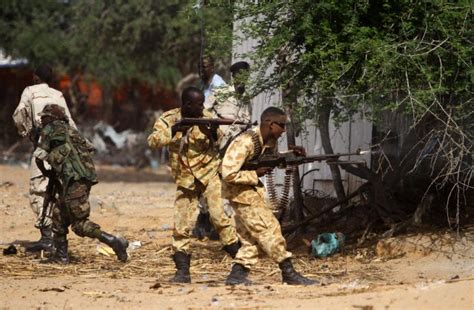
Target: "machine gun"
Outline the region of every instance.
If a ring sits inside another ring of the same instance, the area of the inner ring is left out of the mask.
[[[257,124],[256,122],[252,123],[234,120],[233,119],[215,118],[210,119],[202,118],[183,118],[173,126],[175,132],[187,130],[190,126],[200,125],[212,128],[216,128],[220,126],[231,125],[237,125],[250,127]]]
[[[344,156],[353,156],[366,154],[371,151],[363,151],[359,150],[353,153],[341,153],[320,155],[308,156],[299,156],[295,155],[293,151],[283,152],[285,153],[269,154],[264,154],[258,158],[245,163],[242,167],[242,170],[255,170],[261,167],[271,167],[284,168],[288,166],[297,165],[318,161],[329,161],[328,164],[361,164],[366,163],[362,161],[356,162],[337,161],[338,158]]]

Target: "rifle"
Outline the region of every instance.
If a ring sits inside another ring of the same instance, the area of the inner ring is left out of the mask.
[[[249,127],[257,124],[257,122],[252,123],[234,120],[233,119],[215,118],[210,119],[202,118],[183,118],[173,126],[176,132],[185,130],[188,127],[197,125],[201,125],[212,128],[216,128],[220,126],[231,125],[238,125],[245,126]]]
[[[361,164],[366,163],[361,161],[359,162],[349,162],[337,161],[338,158],[342,156],[353,156],[366,154],[371,151],[363,151],[359,150],[353,153],[341,153],[320,155],[308,156],[299,156],[295,155],[293,151],[288,151],[283,153],[271,154],[264,154],[258,158],[245,163],[242,167],[242,170],[255,170],[261,167],[267,167],[274,168],[272,167],[284,168],[287,166],[298,165],[318,161],[324,161],[329,160],[328,164]]]
[[[50,172],[50,174],[48,177],[48,182],[44,198],[42,211],[40,219],[40,226],[43,227],[45,226],[45,221],[47,216],[49,212],[54,206],[57,202],[56,195],[58,191],[57,181],[55,176],[53,172]],[[52,205],[50,210],[50,204]]]
[[[60,186],[58,183],[56,175],[52,169],[48,170],[46,169],[42,160],[36,158],[36,162],[37,166],[40,170],[44,176],[48,177],[48,183],[46,188],[42,211],[40,218],[40,227],[44,227],[45,220],[49,210],[50,210],[49,205],[52,204],[51,210],[56,202],[57,204],[56,194],[59,192]]]
[[[40,129],[36,127],[32,127],[32,128],[29,134],[28,135],[29,140],[33,143],[33,146],[35,150],[38,146],[40,135],[41,130]]]

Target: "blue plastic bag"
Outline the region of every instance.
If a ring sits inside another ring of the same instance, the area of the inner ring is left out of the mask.
[[[345,237],[342,233],[325,233],[317,235],[316,239],[312,240],[311,245],[312,250],[311,251],[313,256],[321,258],[327,257],[339,251],[342,247],[344,245]]]

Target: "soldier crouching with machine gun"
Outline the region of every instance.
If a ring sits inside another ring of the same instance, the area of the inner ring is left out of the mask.
[[[233,262],[232,269],[226,280],[226,285],[247,284],[252,283],[247,278],[251,267],[257,263],[258,257],[258,246],[271,258],[278,263],[282,273],[282,281],[287,284],[298,285],[312,285],[318,282],[309,279],[296,272],[291,261],[292,254],[286,250],[286,242],[282,235],[280,224],[265,201],[265,189],[259,178],[274,168],[269,166],[251,167],[251,170],[244,170],[243,166],[261,156],[268,149],[276,152],[278,139],[285,131],[285,126],[287,122],[287,117],[284,111],[275,107],[269,107],[262,113],[260,125],[236,137],[230,145],[224,156],[222,165],[223,189],[223,197],[229,200],[231,205],[235,212],[236,227],[242,244]],[[300,147],[292,147],[296,155],[305,156],[305,150]]]

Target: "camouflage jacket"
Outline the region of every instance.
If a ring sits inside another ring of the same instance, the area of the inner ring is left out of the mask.
[[[255,127],[250,130],[238,136],[230,145],[226,152],[222,162],[223,197],[231,201],[249,205],[258,200],[265,199],[265,188],[254,170],[240,170],[245,162],[261,155],[270,148],[272,152],[276,151],[276,141],[264,146],[262,136],[259,127]],[[260,144],[257,148],[252,135],[256,136]],[[257,150],[262,150],[259,154],[254,153]]]
[[[181,120],[181,109],[177,108],[166,112],[156,121],[152,132],[148,138],[148,143],[150,147],[155,148],[168,146],[170,155],[170,164],[173,176],[177,185],[191,190],[195,188],[195,180],[199,180],[202,184],[207,185],[210,179],[216,175],[219,171],[220,165],[220,160],[218,156],[217,141],[212,141],[196,126],[191,127],[185,134],[177,132],[173,138],[172,133],[172,126]],[[204,118],[211,118],[212,114],[206,110],[204,112]]]
[[[40,142],[34,156],[49,163],[64,187],[64,190],[72,182],[82,180],[86,180],[94,184],[98,183],[96,173],[91,154],[91,145],[80,135],[78,131],[70,126],[65,121],[56,120],[46,125],[41,131]]]

